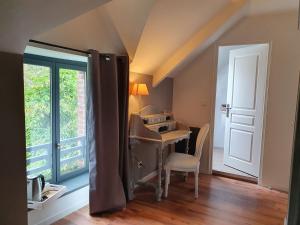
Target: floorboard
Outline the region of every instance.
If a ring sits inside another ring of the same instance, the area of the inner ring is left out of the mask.
[[[263,188],[254,184],[222,177],[205,175],[200,175],[199,182],[199,197],[196,201],[194,198],[194,190],[193,179],[191,176],[186,183],[181,179],[172,177],[171,183],[169,187],[169,194],[168,198],[159,203],[155,201],[153,190],[144,188],[136,191],[136,199],[128,204],[127,208],[122,211],[114,213],[109,213],[94,217],[90,216],[88,207],[84,207],[61,220],[55,223],[55,225],[152,225],[282,225],[287,211],[288,198],[287,194]]]

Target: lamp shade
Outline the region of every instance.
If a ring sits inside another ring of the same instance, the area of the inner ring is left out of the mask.
[[[138,95],[145,96],[149,95],[148,89],[146,84],[144,83],[140,83],[142,84],[135,83],[132,88],[132,90],[131,94],[134,95]]]

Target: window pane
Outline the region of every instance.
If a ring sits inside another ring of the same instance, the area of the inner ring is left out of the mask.
[[[77,171],[86,167],[86,156],[85,137],[86,133],[85,90],[85,72],[76,70],[59,68],[59,92],[60,100],[59,98],[60,126],[60,175],[70,174],[71,173]]]
[[[25,112],[26,134],[26,148],[27,170],[27,174],[43,174],[47,180],[52,179],[52,149],[51,126],[51,84],[50,80],[51,74],[51,67],[27,64],[24,64],[24,82]]]

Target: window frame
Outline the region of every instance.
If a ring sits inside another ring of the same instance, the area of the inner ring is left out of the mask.
[[[63,175],[60,174],[60,153],[58,148],[58,144],[60,141],[60,135],[59,100],[60,93],[59,92],[59,68],[77,70],[85,72],[85,91],[86,89],[86,79],[88,68],[87,70],[88,63],[84,62],[62,59],[30,54],[24,53],[24,64],[28,64],[33,65],[49,67],[50,69],[50,80],[51,117],[51,136],[52,144],[51,148],[52,152],[52,179],[47,182],[58,184],[78,176],[89,171],[89,153],[86,148],[85,167],[76,171]],[[85,134],[87,131],[85,128]]]

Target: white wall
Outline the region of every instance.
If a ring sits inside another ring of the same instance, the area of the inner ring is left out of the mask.
[[[176,118],[179,118],[189,124],[195,124],[202,125],[206,122],[212,121],[212,116],[214,109],[212,110],[213,98],[215,91],[215,79],[217,46],[240,44],[270,43],[271,47],[269,79],[269,86],[267,92],[267,101],[266,118],[265,122],[266,130],[264,141],[262,161],[263,165],[261,177],[262,185],[285,191],[289,191],[289,185],[291,160],[298,88],[298,83],[300,67],[300,33],[297,29],[298,13],[296,11],[282,13],[247,17],[239,22],[236,26],[220,38],[214,45],[210,47],[183,70],[179,72],[174,80],[173,103],[173,108]],[[211,154],[206,146],[202,161],[202,169],[209,170],[210,166],[207,162],[210,160]]]
[[[41,56],[50,57],[59,59],[70,60],[75,61],[88,63],[88,57],[84,54],[79,53],[75,55],[74,53],[64,52],[63,53],[63,49],[58,49],[52,48],[52,50],[50,46],[43,46],[42,45],[37,47],[29,45],[27,45],[24,53],[29,54],[31,54]]]
[[[287,11],[296,10],[299,6],[299,1],[295,0],[250,0],[250,2],[249,13],[252,15],[262,14]]]

